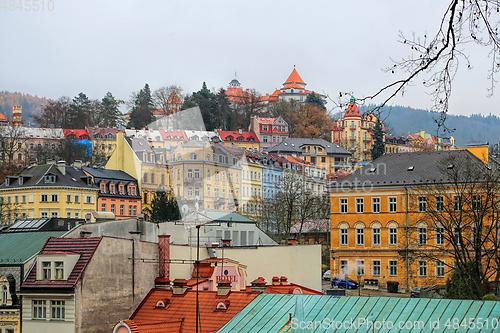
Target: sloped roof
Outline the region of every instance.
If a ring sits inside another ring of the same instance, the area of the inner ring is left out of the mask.
[[[184,130],[165,130],[160,128],[159,130],[164,141],[165,140],[181,140],[186,141],[189,139],[188,138]]]
[[[292,325],[291,318],[295,318],[296,322],[323,322],[324,318],[331,322],[348,323],[342,331],[371,332],[371,327],[357,325],[353,327],[348,325],[352,322],[358,323],[358,319],[370,320],[381,324],[391,322],[395,331],[401,331],[397,328],[399,322],[408,323],[423,322],[427,332],[431,321],[440,320],[439,325],[441,331],[452,332],[462,331],[463,327],[453,328],[444,328],[447,318],[457,318],[459,323],[468,318],[498,318],[500,314],[500,302],[419,298],[379,297],[360,297],[356,296],[340,297],[321,295],[261,294],[236,315],[220,329],[217,333],[242,332],[291,332]],[[335,332],[335,326],[328,329],[319,324],[316,328],[307,329],[307,332]],[[387,328],[376,331],[389,331]]]
[[[16,181],[9,185],[2,184],[0,188],[20,188],[32,186],[46,186],[57,187],[64,186],[79,187],[96,188],[95,186],[87,185],[86,181],[87,175],[82,170],[75,167],[66,165],[65,168],[65,174],[63,175],[55,164],[43,164],[45,165],[29,166],[24,168],[14,176],[7,176],[10,178],[17,178],[21,176],[23,177],[23,184],[21,185]],[[45,183],[44,178],[45,174],[53,174],[57,176],[55,183]],[[85,181],[84,181],[79,177],[84,177]]]
[[[146,323],[136,323],[131,320],[127,319],[123,321],[129,328],[132,333],[153,333],[157,332],[168,333],[177,333],[182,332],[182,326],[183,320],[171,321],[160,322]]]
[[[89,138],[89,134],[86,129],[63,129],[64,134],[66,138],[69,138],[69,136],[74,135],[76,138],[77,139],[81,140],[84,136],[85,137]]]
[[[301,229],[301,233],[318,232],[329,232],[330,228],[330,219],[318,219],[316,220],[306,220],[302,225],[302,230],[301,227],[301,222],[297,223],[291,227],[290,232],[290,233],[294,234],[299,232],[300,228]]]
[[[9,123],[9,124],[11,123],[9,119],[1,113],[0,114],[0,123]]]
[[[71,272],[67,280],[36,280],[36,267],[38,263],[36,263],[26,279],[21,286],[21,290],[27,292],[33,289],[49,292],[51,288],[74,288],[79,279],[93,255],[100,242],[103,237],[75,238],[55,238],[51,237],[47,241],[39,254],[47,254],[61,252],[71,252],[80,254],[80,257]]]
[[[347,116],[350,115],[360,115],[359,109],[355,103],[353,103],[348,105],[347,110],[345,115]]]
[[[305,83],[302,79],[298,73],[295,68],[293,70],[286,81],[285,80],[284,86],[291,83],[298,83],[306,85],[305,84]]]
[[[251,142],[248,140],[252,139],[254,140],[253,142],[259,143],[259,140],[255,133],[256,132],[252,132],[242,131],[241,135],[238,131],[218,131],[219,136],[220,136],[222,141],[227,141],[229,136],[232,136],[237,143],[237,137],[241,137],[245,138],[243,142]]]
[[[347,186],[342,188],[348,188],[352,186],[379,186],[414,185],[432,183],[445,183],[449,181],[446,171],[447,166],[450,162],[450,159],[462,163],[469,160],[480,167],[486,166],[483,162],[467,150],[440,151],[385,154],[375,160],[368,163],[351,174],[339,180],[331,183],[330,187]]]
[[[37,232],[26,232],[4,233],[0,234],[0,264],[17,264],[26,262],[40,251],[49,238],[54,237],[62,237],[70,231],[46,231],[48,232],[39,231]]]
[[[129,319],[136,324],[151,324],[156,322],[175,321],[183,320],[182,329],[178,332],[196,332],[196,291],[190,290],[186,291],[183,295],[173,295],[173,290],[159,289],[152,289],[135,311]],[[200,290],[198,293],[200,308],[199,317],[202,329],[201,332],[213,332],[217,330],[221,327],[256,297],[258,296],[260,292],[250,291],[232,291],[226,296],[217,296],[217,291],[210,291]],[[229,306],[226,311],[216,311],[216,305],[222,301],[228,301]],[[168,305],[164,308],[155,308],[157,300],[167,300]],[[161,330],[152,330],[148,332],[165,332]]]
[[[125,130],[123,129],[109,128],[88,127],[86,127],[86,129],[90,138],[95,138],[93,137],[97,134],[99,134],[104,137],[105,136],[108,134],[112,134],[114,139],[116,139],[116,134],[119,132],[125,132]]]
[[[136,179],[125,172],[121,170],[104,169],[100,169],[88,167],[82,167],[82,171],[83,170],[87,172],[94,177],[100,179],[107,179],[125,181],[129,182],[134,181],[132,182],[137,182],[137,179]]]
[[[169,97],[167,101],[168,104],[182,104],[182,102],[175,91],[175,89]]]
[[[326,151],[328,155],[346,155],[350,156],[352,154],[346,150],[342,147],[335,143],[331,143],[325,140],[321,139],[299,138],[288,138],[272,147],[267,151],[270,153],[290,153],[288,154],[297,153],[302,153],[301,147],[304,145],[318,145],[322,147]]]

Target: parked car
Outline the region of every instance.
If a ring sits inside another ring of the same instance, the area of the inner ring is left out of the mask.
[[[419,298],[420,296],[420,292],[423,287],[414,287],[411,291],[410,297],[413,298]]]
[[[341,277],[343,278],[337,277],[333,277],[331,281],[332,288],[334,286],[336,286],[341,288],[350,289],[354,289],[358,288],[358,283],[348,277]]]
[[[331,276],[331,274],[330,270],[328,270],[324,272],[323,276],[323,280],[330,280]]]

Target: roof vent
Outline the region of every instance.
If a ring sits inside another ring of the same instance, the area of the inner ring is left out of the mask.
[[[369,171],[370,172],[372,173],[375,172],[376,168],[377,167],[372,167],[374,168],[370,168]]]
[[[411,167],[408,167],[407,171],[413,171],[414,170],[414,166],[409,166]]]
[[[447,169],[453,169],[454,165],[452,164],[451,164],[447,166]]]

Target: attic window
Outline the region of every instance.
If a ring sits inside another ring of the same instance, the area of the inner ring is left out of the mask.
[[[217,303],[216,308],[215,310],[218,311],[226,311],[228,309],[229,305],[229,300],[225,300],[227,301],[224,301]]]
[[[45,178],[45,183],[55,183],[56,180],[56,176],[54,175],[46,175]]]
[[[168,299],[165,299],[161,300],[161,299],[157,301],[155,305],[155,308],[166,308],[167,306],[170,302]]]
[[[408,167],[407,171],[413,171],[414,170],[414,166],[409,166],[411,167]]]

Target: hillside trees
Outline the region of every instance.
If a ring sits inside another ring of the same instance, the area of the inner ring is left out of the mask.
[[[154,117],[152,112],[154,108],[151,93],[150,86],[146,83],[143,89],[142,89],[137,93],[133,93],[129,102],[131,109],[130,119],[127,125],[128,128],[142,129],[142,128],[146,127],[154,121]]]
[[[154,91],[152,95],[152,100],[153,104],[156,109],[162,109],[166,115],[170,115],[169,105],[168,101],[173,92],[175,92],[182,102],[183,96],[182,94],[183,88],[176,85],[167,86],[161,87]]]
[[[293,129],[290,133],[290,136],[294,137],[324,139],[328,141],[330,138],[330,132],[332,125],[331,119],[329,119],[324,109],[321,109],[314,105],[305,103],[305,105],[301,105],[298,110],[294,113],[292,118],[293,124]]]
[[[305,103],[318,107],[319,109],[326,110],[326,108],[323,99],[318,95],[314,93],[316,92],[311,92],[313,93],[307,94],[306,98]]]

